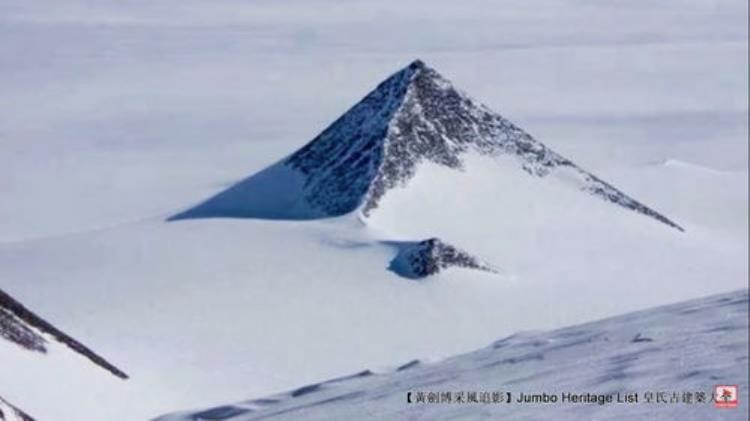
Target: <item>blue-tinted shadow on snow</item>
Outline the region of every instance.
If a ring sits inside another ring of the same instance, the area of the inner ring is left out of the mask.
[[[387,270],[388,270],[402,277],[414,280],[417,280],[423,278],[423,276],[419,276],[413,269],[409,263],[407,258],[405,257],[409,250],[413,250],[419,243],[418,241],[382,241],[381,244],[388,246],[394,249],[396,253],[393,259],[389,263]]]
[[[302,199],[304,184],[304,178],[300,173],[287,166],[281,161],[262,170],[242,180],[204,201],[184,211],[169,217],[166,221],[173,221],[189,219],[220,218],[238,218],[284,220],[307,220],[331,217],[311,207]]]

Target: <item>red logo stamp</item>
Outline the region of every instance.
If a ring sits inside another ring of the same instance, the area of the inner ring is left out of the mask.
[[[717,408],[736,408],[738,405],[738,385],[716,385],[714,391],[714,406]]]

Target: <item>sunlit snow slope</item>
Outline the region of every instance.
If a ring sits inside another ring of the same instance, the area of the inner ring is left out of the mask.
[[[356,374],[297,388],[289,392],[234,404],[160,417],[158,421],[217,420],[245,421],[260,420],[393,420],[562,419],[747,420],[748,413],[748,291],[741,290],[546,332],[522,332],[497,341],[485,348],[434,363],[409,362],[390,372],[362,371]],[[716,409],[712,400],[715,385],[739,385],[739,403],[737,408]],[[562,402],[562,393],[601,395],[612,395],[613,402]],[[557,395],[557,403],[518,403],[521,394],[532,395]],[[621,401],[637,393],[637,402],[617,403],[618,394]],[[493,398],[493,392],[501,392],[501,398]],[[473,392],[475,401],[467,401]],[[444,395],[450,393],[450,402]]]

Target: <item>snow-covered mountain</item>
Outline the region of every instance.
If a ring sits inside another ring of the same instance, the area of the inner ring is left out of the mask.
[[[265,420],[400,420],[413,419],[446,420],[509,419],[559,420],[602,419],[747,420],[748,413],[748,290],[740,290],[546,332],[522,332],[497,341],[484,349],[427,364],[414,359],[390,372],[362,371],[356,374],[300,387],[288,392],[226,405],[162,416],[159,421],[215,420],[240,421]],[[738,408],[720,409],[714,408],[714,386],[721,384],[739,385],[739,404]],[[518,403],[523,395],[540,399],[532,403]],[[566,394],[580,397],[577,403],[562,397]]]
[[[582,2],[578,0],[527,0],[490,6],[486,0],[338,2],[332,14],[330,1],[278,2],[167,0],[156,2],[5,0],[0,25],[0,288],[44,319],[105,357],[130,377],[123,381],[47,334],[44,354],[0,338],[0,409],[7,418],[18,407],[38,420],[141,421],[181,409],[213,407],[369,369],[380,374],[402,364],[404,373],[433,360],[464,353],[519,330],[555,328],[745,287],[748,278],[747,69],[747,1]],[[683,228],[681,232],[629,206],[630,200],[594,180],[592,174]],[[396,73],[387,92],[375,85],[419,55],[443,76],[419,62]],[[189,218],[167,223],[166,219],[219,192]],[[298,388],[298,398],[314,398],[314,387]],[[462,94],[447,78],[478,99]],[[596,350],[585,349],[586,362]]]
[[[566,170],[579,189],[682,230],[680,226],[556,153],[510,122],[462,93],[436,71],[420,60],[415,61],[389,77],[303,148],[282,161],[246,179],[195,207],[169,218],[173,220],[204,217],[237,217],[283,219],[302,219],[337,216],[358,210],[366,218],[379,206],[383,197],[392,189],[406,186],[415,175],[421,164],[428,162],[460,171],[465,168],[464,154],[471,153],[492,157],[511,156],[517,159],[519,167],[530,174],[541,177]]]
[[[438,358],[475,348],[495,337],[522,329],[558,326],[740,286],[747,277],[744,243],[708,227],[700,215],[688,219],[683,233],[613,188],[606,187],[607,200],[590,193],[598,181],[502,119],[456,91],[430,68],[416,62],[391,78],[305,148],[167,223],[166,213],[103,228],[0,245],[0,273],[3,289],[118,363],[131,377],[125,382],[92,365],[53,351],[37,359],[11,352],[12,364],[0,364],[0,388],[3,398],[38,418],[140,420],[178,408],[201,406],[273,392],[367,366],[384,366],[425,355]],[[397,118],[365,118],[389,109],[371,98],[399,98],[390,92],[397,86],[415,93],[403,95]],[[736,177],[711,174],[712,192],[735,187]],[[24,381],[17,381],[17,367],[23,367]],[[215,216],[240,216],[253,218],[203,218]],[[350,184],[337,184],[340,176]]]

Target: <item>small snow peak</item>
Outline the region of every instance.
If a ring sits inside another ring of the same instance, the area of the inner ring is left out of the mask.
[[[401,276],[412,279],[421,279],[438,273],[451,267],[455,267],[478,270],[493,273],[497,273],[496,269],[476,257],[457,247],[433,237],[422,241],[414,242],[395,243],[399,250],[396,256],[391,262],[389,269]]]

